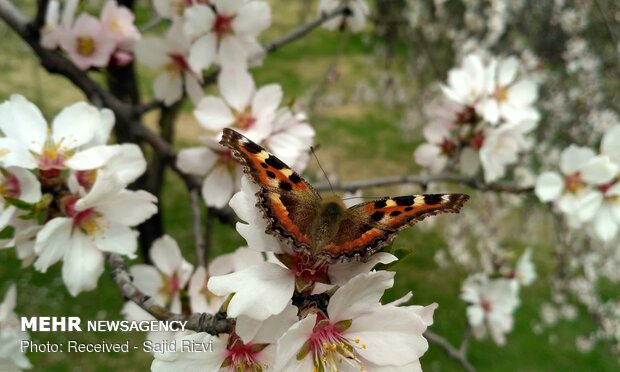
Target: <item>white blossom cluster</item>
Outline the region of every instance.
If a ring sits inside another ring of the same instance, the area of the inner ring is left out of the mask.
[[[617,240],[620,229],[620,183],[618,182],[620,174],[620,123],[609,128],[603,136],[599,151],[586,147],[571,145],[562,151],[559,166],[561,173],[549,171],[541,174],[536,181],[536,194],[542,202],[553,202],[554,207],[564,216],[570,227],[578,229],[583,228],[592,236],[606,242]]]
[[[43,272],[56,263],[62,261],[62,278],[72,296],[94,289],[104,269],[104,253],[109,252],[134,257],[137,247],[137,232],[131,229],[147,219],[156,212],[156,197],[144,191],[131,191],[126,188],[146,170],[146,161],[139,147],[134,144],[107,145],[114,122],[114,116],[110,110],[97,108],[83,102],[76,103],[63,109],[49,125],[37,107],[23,96],[15,95],[0,104],[0,201],[0,229],[13,229],[12,237],[1,241],[1,248],[14,248],[25,266],[33,263],[36,270]]]
[[[81,12],[76,19],[76,15],[79,5],[79,0],[65,0],[61,9],[60,0],[51,0],[48,4],[45,23],[41,31],[41,46],[50,49],[60,48],[77,67],[84,70],[94,67],[123,66],[129,63],[133,58],[131,52],[135,43],[141,36],[139,31],[134,24],[134,14],[124,6],[119,6],[115,0],[107,1],[101,11],[99,19],[85,12]]]
[[[199,291],[192,290],[192,278],[188,289],[194,312],[194,296],[209,293],[221,303],[226,298],[227,315],[236,318],[235,332],[218,337],[203,333],[195,333],[177,338],[178,350],[187,340],[214,344],[214,353],[192,353],[168,352],[156,354],[152,369],[156,371],[170,371],[187,368],[197,363],[206,370],[269,370],[278,371],[335,370],[346,367],[355,370],[391,370],[414,371],[421,370],[419,359],[429,347],[423,333],[431,323],[436,304],[425,306],[401,306],[411,298],[411,293],[394,303],[382,304],[380,300],[385,290],[393,286],[394,272],[371,270],[377,264],[394,262],[396,257],[387,253],[376,253],[365,262],[323,263],[310,262],[274,237],[265,233],[266,222],[255,205],[257,187],[244,177],[241,190],[230,201],[231,206],[243,221],[237,224],[237,230],[247,241],[249,248],[242,248],[233,255],[245,257],[245,264],[232,267],[229,274],[221,275],[212,273],[204,285],[205,276],[201,276]],[[158,298],[174,308],[178,298],[169,289],[186,286],[191,268],[174,253],[175,260],[162,261],[164,249],[156,249],[152,257],[159,269],[139,267],[135,272],[141,286],[150,286],[150,293],[159,293]],[[163,281],[149,279],[148,275],[164,277]],[[169,262],[164,267],[160,262]]]
[[[447,85],[442,87],[445,98],[440,104],[433,106],[430,115],[430,123],[424,128],[423,133],[427,142],[418,147],[415,152],[415,160],[435,174],[447,168],[457,168],[462,174],[475,175],[481,165],[486,182],[493,182],[505,176],[508,166],[517,163],[519,153],[530,148],[531,142],[526,136],[536,127],[540,115],[533,105],[537,97],[537,85],[533,79],[519,75],[519,61],[514,57],[496,60],[492,59],[486,63],[479,55],[467,55],[460,67],[449,71]]]

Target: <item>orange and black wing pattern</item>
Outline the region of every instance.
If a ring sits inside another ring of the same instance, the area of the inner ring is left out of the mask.
[[[466,194],[427,194],[421,195],[400,196],[393,198],[387,198],[357,205],[348,209],[347,214],[340,224],[338,232],[335,238],[321,249],[324,255],[332,261],[347,261],[352,259],[365,260],[372,254],[390,243],[401,229],[408,227],[430,216],[442,213],[458,213],[465,202],[470,198]]]
[[[257,194],[259,200],[258,204],[269,224],[266,232],[284,240],[289,240],[294,247],[301,249],[308,249],[313,245],[308,231],[317,213],[321,197],[314,189],[295,172],[280,160],[262,147],[232,129],[226,128],[223,132],[221,144],[229,148],[244,167],[244,172],[261,188]]]

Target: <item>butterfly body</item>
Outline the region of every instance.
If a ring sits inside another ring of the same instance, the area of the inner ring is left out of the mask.
[[[346,217],[347,209],[340,197],[334,195],[321,200],[318,211],[310,227],[309,234],[312,242],[310,249],[313,254],[318,255],[327,244],[335,238],[338,233],[341,222]]]
[[[220,143],[229,148],[244,167],[244,171],[260,188],[257,194],[259,207],[268,223],[267,233],[274,235],[289,243],[294,250],[309,255],[312,260],[345,261],[354,259],[365,260],[372,254],[390,243],[401,229],[412,225],[428,216],[440,213],[457,213],[469,197],[463,194],[439,194],[411,195],[380,199],[346,208],[341,198],[335,195],[324,198],[297,174],[276,157],[257,144],[231,129],[225,128]]]

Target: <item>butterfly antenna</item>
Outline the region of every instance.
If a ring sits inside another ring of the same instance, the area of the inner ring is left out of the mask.
[[[329,179],[329,178],[323,168],[315,152],[314,146],[313,148],[311,145],[310,149],[312,153],[315,158],[318,165],[324,175],[327,182],[328,183],[333,194],[335,194],[333,187]]]
[[[380,197],[374,196],[350,196],[352,197],[342,198],[343,201],[347,200],[356,199],[381,199],[386,197],[384,196]]]

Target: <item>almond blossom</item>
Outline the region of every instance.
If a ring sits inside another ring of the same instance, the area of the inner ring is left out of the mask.
[[[15,285],[11,285],[5,295],[3,302],[0,303],[0,370],[5,371],[19,371],[32,368],[32,365],[24,354],[22,347],[22,342],[30,339],[29,334],[21,330],[19,319],[14,311],[16,304],[17,291]]]
[[[174,239],[167,235],[164,236],[154,241],[149,252],[149,256],[154,265],[139,264],[131,266],[130,271],[134,279],[134,283],[136,287],[146,294],[155,298],[158,303],[162,304],[175,313],[181,313],[181,290],[185,288],[188,283],[193,270],[193,266],[183,258],[178,245]]]
[[[492,124],[497,124],[501,121],[515,122],[519,122],[523,120],[538,120],[539,114],[536,109],[532,106],[537,98],[537,85],[531,78],[523,78],[519,79],[518,68],[519,70],[519,61],[514,57],[510,57],[497,61],[492,61],[488,68],[487,81],[487,97],[479,104],[481,115]]]
[[[481,338],[488,332],[496,344],[500,345],[504,345],[506,341],[505,334],[511,331],[513,326],[513,313],[519,303],[518,297],[510,280],[501,278],[497,279],[490,279],[484,274],[480,273],[469,277],[464,282],[461,293],[461,298],[469,304],[467,308],[467,318],[475,336]]]
[[[9,100],[0,104],[0,129],[10,141],[0,141],[0,148],[4,154],[2,158],[6,166],[17,166],[30,169],[39,168],[39,178],[52,180],[61,175],[61,171],[68,168],[75,170],[89,170],[103,166],[118,151],[105,145],[94,146],[87,149],[82,148],[95,138],[98,128],[105,125],[105,121],[113,120],[112,112],[107,109],[100,110],[84,102],[79,102],[63,109],[53,120],[50,131],[45,119],[37,107],[22,96],[14,95]]]
[[[115,0],[108,0],[101,12],[100,19],[105,31],[116,43],[119,49],[130,50],[135,42],[140,39],[141,36],[139,31],[134,24],[134,15],[129,9],[123,6],[119,6]]]
[[[163,69],[153,82],[154,96],[168,106],[178,101],[186,94],[196,105],[203,96],[200,75],[193,72],[189,67],[188,61],[189,49],[189,42],[183,33],[181,21],[175,21],[167,32],[165,38],[155,37],[147,37],[136,43],[135,48],[136,59],[154,69]]]
[[[513,57],[500,60],[492,59],[486,64],[480,56],[471,53],[463,59],[462,65],[449,71],[447,84],[441,87],[444,95],[447,100],[433,106],[429,113],[431,123],[424,128],[424,135],[427,141],[416,149],[414,156],[417,163],[428,168],[432,173],[438,173],[448,166],[453,168],[457,165],[460,172],[467,175],[475,175],[481,164],[486,182],[493,182],[505,176],[508,166],[518,163],[519,154],[530,148],[530,140],[526,137],[536,126],[540,116],[533,105],[537,97],[537,85],[532,79],[518,76],[518,60]]]
[[[202,195],[206,205],[218,208],[223,208],[227,204],[234,192],[238,187],[242,173],[240,166],[234,160],[230,151],[225,149],[216,142],[210,138],[205,138],[204,141],[205,146],[189,148],[179,151],[177,158],[177,165],[182,171],[199,176],[205,177],[202,187]]]
[[[77,18],[72,26],[62,32],[59,38],[60,47],[66,52],[73,63],[79,68],[85,70],[94,67],[106,67],[108,64],[112,55],[118,45],[109,31],[107,33],[102,23],[97,18],[85,13],[81,13]]]
[[[552,201],[559,211],[563,213],[572,227],[579,227],[593,218],[600,206],[604,198],[600,188],[610,183],[618,173],[618,167],[605,155],[598,155],[590,148],[571,145],[562,152],[559,166],[562,174],[549,171],[543,173],[537,178],[535,192],[539,199],[544,202]]]
[[[276,111],[281,103],[283,94],[280,86],[276,84],[270,84],[262,87],[257,90],[253,78],[247,71],[229,68],[222,71],[218,77],[218,88],[223,98],[208,96],[202,99],[194,111],[194,115],[202,127],[208,131],[215,138],[219,139],[222,130],[227,127],[232,128],[255,142],[260,143],[266,139],[272,131]]]
[[[418,359],[428,350],[428,344],[423,334],[428,324],[416,310],[414,311],[390,305],[381,305],[379,301],[385,290],[393,285],[393,273],[383,271],[358,275],[346,284],[339,288],[330,298],[326,309],[308,309],[308,315],[291,327],[278,341],[275,370],[282,371],[341,370],[339,369],[377,371],[375,370],[422,371]]]
[[[216,276],[223,275],[238,271],[257,264],[264,262],[263,254],[245,247],[240,247],[232,253],[227,254],[223,254],[211,260],[208,266],[208,270],[201,266],[196,269],[189,282],[188,289],[188,294],[190,301],[190,305],[193,312],[199,312],[216,313],[225,301],[225,297],[218,296],[208,290],[208,282],[209,276]]]
[[[143,222],[156,212],[156,197],[144,191],[127,191],[123,182],[112,176],[107,177],[98,177],[89,192],[84,194],[83,190],[74,190],[59,200],[62,215],[48,221],[37,235],[34,249],[38,256],[33,266],[40,271],[45,273],[50,266],[59,261],[63,261],[62,274],[63,280],[70,293],[75,296],[81,292],[94,289],[100,276],[104,269],[104,251],[134,257],[137,246],[137,233],[130,228]]]
[[[448,73],[448,78],[447,85],[442,85],[441,88],[445,96],[449,99],[457,103],[474,108],[479,114],[482,110],[478,107],[485,97],[487,93],[487,86],[489,78],[489,71],[485,66],[480,56],[472,54],[465,56],[460,67],[451,69]]]
[[[531,142],[525,136],[536,128],[536,122],[532,120],[525,120],[520,122],[505,123],[497,127],[488,128],[485,134],[483,142],[479,152],[480,162],[484,171],[485,182],[492,182],[501,178],[505,175],[507,166],[518,162],[518,154],[531,147]]]
[[[185,19],[184,30],[186,34],[192,41],[189,57],[189,66],[197,73],[208,68],[215,63],[224,67],[237,66],[243,69],[247,66],[248,60],[254,52],[259,51],[260,47],[256,39],[259,33],[266,29],[271,23],[271,11],[268,2],[244,0],[235,1],[221,0],[213,0],[210,5],[197,4],[185,9]]]
[[[235,331],[229,335],[213,336],[206,333],[198,333],[176,339],[176,352],[165,352],[161,354],[156,354],[151,369],[155,372],[160,372],[196,369],[210,371],[265,371],[272,370],[275,361],[276,341],[297,319],[297,310],[294,306],[290,305],[280,313],[260,322],[244,317],[239,317],[236,322]],[[183,349],[184,342],[202,344],[208,352],[193,352]]]
[[[337,16],[323,23],[322,27],[331,30],[346,28],[354,32],[359,32],[363,30],[370,10],[366,0],[354,0],[350,1],[334,0],[320,0],[318,8],[319,14],[332,12],[345,3],[348,9],[347,14]]]
[[[231,127],[255,141],[266,145],[277,156],[288,161],[300,172],[307,164],[307,154],[303,149],[309,149],[315,134],[314,129],[305,122],[305,116],[299,113],[295,114],[287,107],[278,109],[282,99],[282,93],[280,85],[272,84],[256,89],[251,75],[245,71],[230,69],[222,71],[219,75],[218,85],[223,98],[208,96],[202,99],[193,113],[203,128],[207,130],[208,135],[202,139],[205,146],[180,150],[176,165],[185,172],[205,177],[202,188],[202,195],[207,205],[222,208],[227,204],[235,190],[239,189],[242,172],[241,167],[234,159],[230,151],[217,143],[221,137],[223,128]]]

